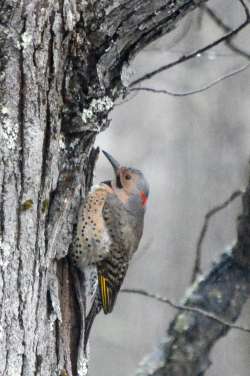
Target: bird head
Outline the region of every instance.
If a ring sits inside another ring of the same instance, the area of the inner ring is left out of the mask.
[[[108,152],[102,151],[111,164],[114,170],[115,175],[115,179],[109,182],[104,182],[109,184],[114,192],[118,197],[129,209],[134,210],[138,210],[145,209],[147,203],[149,192],[149,186],[143,174],[140,170],[131,167],[121,166]]]

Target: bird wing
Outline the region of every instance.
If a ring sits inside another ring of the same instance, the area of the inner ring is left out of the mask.
[[[101,300],[104,313],[107,314],[111,312],[113,308],[116,298],[117,293],[115,293],[115,289],[111,286],[109,278],[105,276],[101,273],[99,273],[98,278]]]
[[[130,259],[137,247],[138,243],[135,220],[128,212],[121,201],[114,194],[108,194],[108,195],[103,208],[103,216],[109,235],[111,243],[110,244],[108,256],[98,264],[98,275],[99,289],[103,310],[105,314],[110,313],[113,309],[117,296],[122,284],[128,268]]]
[[[104,313],[107,314],[112,312],[117,296],[122,284],[128,268],[129,261],[127,257],[120,259],[119,266],[114,258],[112,261],[111,258],[107,259],[103,261],[101,266],[98,271],[99,292],[101,300]]]

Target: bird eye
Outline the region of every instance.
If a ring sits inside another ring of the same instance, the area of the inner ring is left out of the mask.
[[[129,175],[125,175],[125,178],[126,180],[130,180],[131,178],[131,176]]]

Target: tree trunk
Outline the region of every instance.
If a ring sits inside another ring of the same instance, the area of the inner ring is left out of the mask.
[[[115,100],[122,91],[121,72],[129,59],[151,41],[175,28],[177,21],[203,1],[187,0],[126,1],[28,0],[17,2],[2,0],[0,7],[0,197],[0,303],[1,310],[0,327],[0,374],[8,376],[53,375],[84,375],[87,371],[82,349],[84,322],[84,293],[79,287],[81,283],[79,274],[70,267],[66,256],[72,240],[74,226],[80,201],[91,185],[92,173],[98,152],[91,150],[97,134],[108,126],[107,116]]]

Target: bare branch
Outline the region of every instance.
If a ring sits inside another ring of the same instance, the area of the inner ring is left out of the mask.
[[[145,296],[166,304],[173,308],[178,310],[181,311],[185,311],[197,313],[215,321],[231,329],[234,329],[245,332],[250,333],[250,328],[245,327],[237,325],[234,324],[223,319],[212,313],[197,307],[193,307],[176,303],[169,299],[170,298],[163,297],[157,294],[148,292],[148,291],[142,289],[130,288],[125,288],[121,290],[121,292],[126,293],[131,293]]]
[[[199,0],[199,2],[192,0],[165,1],[159,0],[153,2],[149,0],[142,1],[138,0],[131,1],[123,0],[118,2],[120,6],[109,7],[109,10],[105,9],[105,3],[98,1],[98,7],[104,11],[105,15],[95,38],[91,38],[99,49],[103,52],[103,48],[105,49],[104,53],[99,60],[97,69],[99,79],[101,79],[103,86],[107,87],[112,80],[118,78],[120,74],[120,70],[125,61],[128,61],[147,45],[158,37],[173,30],[176,26],[177,22],[196,7],[207,0]],[[110,48],[106,48],[109,42]]]
[[[203,4],[202,7],[202,8],[211,18],[218,26],[226,32],[230,32],[232,29],[221,20],[212,9]],[[234,52],[244,57],[249,59],[250,58],[250,54],[246,51],[245,51],[234,44],[232,40],[231,41],[230,39],[225,41],[226,45]]]
[[[243,66],[233,71],[222,76],[211,82],[200,88],[183,92],[177,92],[171,91],[167,89],[158,89],[147,87],[133,87],[128,91],[130,92],[137,91],[143,91],[160,94],[164,94],[172,96],[181,97],[188,96],[203,92],[215,86],[223,81],[232,77],[246,70],[250,65],[250,63],[248,63]],[[123,104],[123,101],[122,103],[119,104]]]
[[[233,324],[238,318],[245,303],[249,296],[250,288],[250,278],[249,269],[240,266],[232,255],[224,254],[221,260],[213,267],[208,275],[196,281],[186,295],[184,299],[184,305],[173,303],[169,298],[167,303],[179,311],[168,326],[168,330],[167,337],[164,338],[164,342],[159,344],[156,349],[145,357],[139,366],[135,376],[183,376],[204,375],[210,364],[209,356],[211,349],[220,338],[225,335],[232,328],[231,325],[235,325],[235,329],[243,331],[242,332],[249,333],[249,328]],[[199,309],[194,311],[193,308]]]
[[[239,1],[244,9],[246,16],[249,20],[250,16],[250,15],[248,7],[245,3],[244,0],[239,0]]]
[[[245,21],[242,22],[238,27],[227,33],[222,37],[207,45],[187,55],[184,55],[178,59],[172,62],[162,66],[140,77],[132,82],[129,86],[130,87],[135,85],[145,80],[149,79],[158,74],[173,67],[189,60],[190,60],[195,57],[199,54],[201,54],[210,49],[231,38],[237,34],[242,30],[248,25],[250,20],[250,16],[249,11],[243,0],[239,0],[243,7],[245,12]]]
[[[237,240],[230,253],[223,254],[221,260],[215,265],[212,268],[208,275],[197,278],[184,298],[184,307],[198,308],[206,312],[212,313],[217,318],[222,319],[227,323],[233,323],[237,320],[241,313],[242,309],[250,294],[250,238],[249,234],[250,212],[250,181],[242,197],[243,208],[242,213],[238,218],[237,235]],[[156,350],[147,356],[139,367],[136,376],[183,376],[204,375],[210,364],[209,355],[211,350],[215,344],[221,337],[226,335],[230,327],[212,319],[207,317],[201,313],[181,310],[183,311],[178,313],[168,326],[168,334],[163,343],[158,345]],[[236,191],[227,201],[238,195]],[[248,328],[244,328],[248,332]]]
[[[197,277],[201,272],[201,264],[202,246],[204,239],[208,229],[210,219],[217,213],[225,208],[237,198],[243,194],[245,192],[238,190],[234,192],[233,192],[227,200],[211,209],[205,216],[204,222],[198,238],[196,249],[196,253],[194,266],[192,274],[191,282],[194,282]]]

